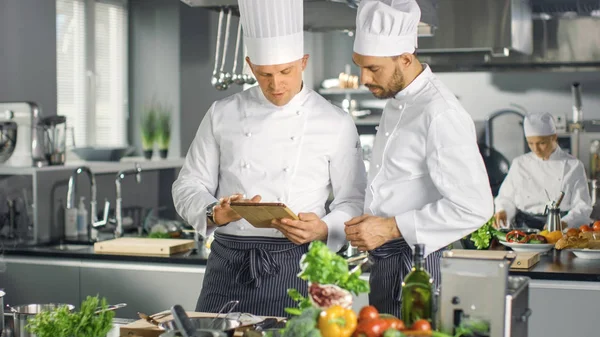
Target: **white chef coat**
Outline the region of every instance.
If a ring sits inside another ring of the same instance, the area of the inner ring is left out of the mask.
[[[365,204],[365,213],[387,217],[394,216],[401,234],[412,248],[417,242],[425,245],[425,253],[429,254],[442,248],[481,227],[493,215],[493,200],[485,167],[477,145],[474,123],[455,97],[431,71],[425,63],[423,72],[385,106],[375,141],[370,166]]]
[[[274,105],[265,98],[261,89],[257,86],[213,103],[203,120],[192,143],[178,178],[173,185],[172,193],[177,212],[201,234],[205,235],[207,230],[206,207],[220,198],[237,193],[245,194],[249,198],[255,195],[261,195],[264,202],[284,202],[293,212],[315,212],[328,226],[328,247],[337,252],[345,243],[344,222],[362,213],[366,183],[366,175],[358,133],[352,118],[342,110],[334,106],[312,90],[304,87],[287,105],[280,107]],[[242,219],[219,228],[215,231],[225,234],[244,236],[284,237],[277,229],[258,229]],[[331,191],[335,197],[330,206],[331,212],[326,215],[325,205]]]
[[[592,210],[591,200],[584,166],[579,160],[557,147],[547,160],[543,160],[533,153],[529,152],[514,159],[512,164],[495,200],[496,213],[502,210],[507,212],[507,217],[509,221],[516,215],[517,210],[534,214],[543,214],[548,203],[548,195],[553,201],[558,198],[562,190],[566,193],[559,208],[569,213],[561,219],[571,227],[577,227],[583,224],[589,224]]]

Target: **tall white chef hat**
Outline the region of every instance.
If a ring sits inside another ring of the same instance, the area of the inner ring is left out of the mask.
[[[247,54],[253,64],[260,65],[272,65],[289,63],[301,59],[304,55],[303,32],[303,0],[238,0],[239,8]]]
[[[548,136],[557,134],[555,123],[552,115],[548,113],[532,113],[527,115],[524,121],[524,132],[526,137],[539,136]]]
[[[405,53],[413,53],[417,46],[417,40],[418,26],[421,16],[421,12],[419,7],[415,0],[362,0],[358,8],[356,22],[356,33],[354,43],[354,52],[367,56],[396,56]]]

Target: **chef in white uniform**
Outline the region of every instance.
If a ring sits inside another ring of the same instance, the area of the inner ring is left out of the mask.
[[[550,198],[556,201],[562,190],[565,194],[560,206],[561,210],[566,211],[561,218],[563,227],[578,227],[583,224],[589,224],[592,210],[591,200],[584,166],[579,160],[562,150],[558,145],[555,123],[552,115],[548,113],[534,113],[528,115],[524,121],[524,132],[531,151],[514,159],[507,176],[503,182],[495,201],[496,217],[496,227],[506,227],[509,222],[514,222],[516,227],[526,227],[542,229],[546,223],[545,210]]]
[[[440,281],[439,259],[444,248],[480,227],[493,216],[493,200],[484,163],[477,146],[475,127],[471,118],[452,93],[432,72],[428,65],[420,63],[414,54],[417,46],[417,28],[420,18],[420,9],[414,0],[389,0],[385,1],[363,0],[358,8],[353,60],[361,68],[361,81],[378,98],[389,99],[383,111],[374,145],[368,178],[364,214],[346,223],[347,240],[361,251],[369,251],[374,261],[370,276],[371,292],[369,296],[370,303],[380,311],[400,316],[401,282],[412,266],[412,247],[418,243],[425,245],[426,262],[425,266],[438,286]]]
[[[344,222],[362,213],[366,176],[357,129],[351,117],[303,84],[301,75],[309,59],[303,49],[303,0],[238,0],[248,57],[246,59],[259,85],[213,103],[203,119],[189,150],[183,167],[172,189],[176,211],[204,236],[208,228],[217,226],[196,311],[216,312],[230,300],[241,301],[235,310],[260,315],[285,316],[284,308],[297,306],[287,294],[287,288],[297,288],[306,296],[307,283],[298,278],[300,257],[306,252],[311,241],[323,239],[333,251],[339,251],[345,243]],[[274,221],[274,228],[258,229],[239,217],[229,206],[230,200],[239,200],[243,195],[267,202],[283,202],[301,218],[297,221],[289,220]],[[331,193],[334,198],[326,215],[326,203]]]

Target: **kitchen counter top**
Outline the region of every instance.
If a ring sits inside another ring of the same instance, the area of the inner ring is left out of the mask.
[[[546,255],[542,255],[539,262],[531,268],[524,270],[511,269],[511,275],[527,276],[533,279],[575,281],[600,282],[600,260],[589,260],[578,258],[573,254],[567,251],[553,251]],[[77,250],[62,250],[46,247],[5,247],[5,255],[9,255],[80,259],[108,261],[162,263],[189,265],[206,265],[206,254],[203,250],[177,254],[168,257],[101,254],[94,253],[93,246]]]

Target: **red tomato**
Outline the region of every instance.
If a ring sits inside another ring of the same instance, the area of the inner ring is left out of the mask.
[[[378,319],[373,319],[364,321],[358,324],[353,336],[368,337],[380,337],[386,330],[390,328],[390,323],[385,319],[376,318]]]
[[[595,222],[594,221],[593,227],[593,231],[600,231],[600,220]]]
[[[388,321],[389,321],[389,328],[390,328],[401,331],[406,329],[405,325],[403,321],[397,318],[383,318]]]
[[[588,225],[581,225],[579,229],[580,229],[581,232],[587,232],[592,231],[592,228]]]
[[[366,306],[361,309],[359,313],[358,321],[365,321],[377,319],[379,318],[379,313],[377,309],[373,306],[369,305],[371,306]]]
[[[427,320],[423,319],[419,319],[412,324],[411,330],[424,331],[429,331],[431,330],[431,326],[429,322]]]

